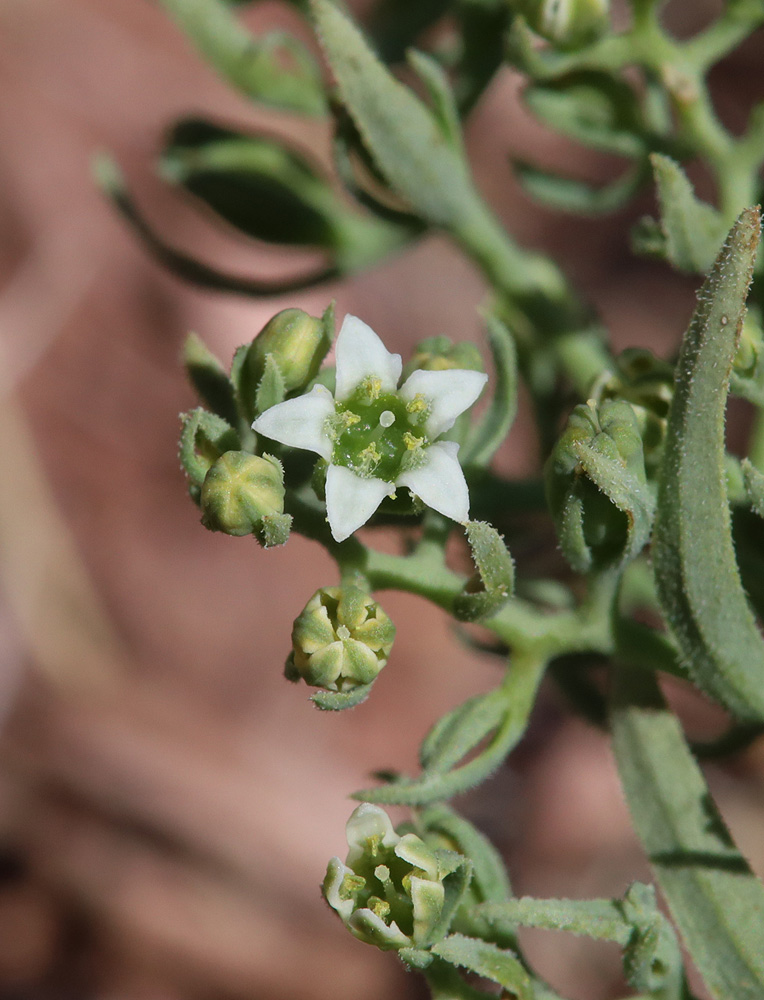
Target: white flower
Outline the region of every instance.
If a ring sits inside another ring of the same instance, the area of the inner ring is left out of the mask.
[[[456,418],[476,401],[488,378],[485,374],[469,370],[414,371],[399,389],[402,357],[389,353],[375,332],[358,318],[347,315],[336,341],[336,386],[334,395],[322,385],[315,386],[310,392],[271,407],[255,420],[252,428],[260,434],[285,445],[315,452],[329,463],[326,485],[327,516],[333,537],[341,542],[370,519],[385,496],[393,496],[398,486],[406,487],[429,507],[461,523],[469,519],[469,500],[466,482],[457,458],[458,443],[435,440],[454,425]]]

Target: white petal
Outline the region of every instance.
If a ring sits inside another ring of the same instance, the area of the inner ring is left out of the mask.
[[[434,439],[452,427],[457,417],[471,406],[478,398],[489,377],[483,373],[469,370],[450,369],[439,371],[416,370],[406,381],[398,392],[407,402],[420,393],[430,401],[432,409],[426,425],[427,434]]]
[[[400,355],[389,353],[375,332],[366,324],[355,316],[346,315],[336,342],[336,387],[335,396],[340,401],[346,400],[365,377],[372,376],[380,378],[382,392],[390,392],[396,389],[402,370],[402,361]]]
[[[458,522],[467,521],[469,514],[469,499],[467,485],[457,455],[459,446],[454,442],[437,442],[425,450],[426,464],[405,473],[398,477],[396,485],[406,486],[428,506],[442,514]]]
[[[343,466],[330,465],[327,476],[326,487],[327,514],[332,535],[336,541],[343,541],[364,524],[374,513],[384,497],[393,490],[392,484],[373,478],[362,478]]]
[[[332,454],[332,443],[325,429],[326,420],[335,412],[334,401],[331,393],[323,386],[317,385],[307,394],[280,403],[268,409],[253,422],[252,427],[257,433],[288,446],[312,451],[329,461]]]

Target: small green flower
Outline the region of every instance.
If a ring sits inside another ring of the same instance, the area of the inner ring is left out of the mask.
[[[463,867],[465,859],[454,851],[431,848],[416,834],[397,835],[384,809],[369,803],[362,803],[351,815],[346,828],[349,850],[345,863],[335,856],[329,863],[323,886],[323,895],[356,938],[386,950],[428,946],[439,931],[445,933],[441,926],[446,898],[445,881]]]
[[[344,691],[372,682],[387,662],[395,636],[395,625],[373,598],[355,586],[322,588],[315,593],[294,623],[292,634],[293,650],[287,661],[286,674],[292,680],[302,678],[310,685],[336,691]]]

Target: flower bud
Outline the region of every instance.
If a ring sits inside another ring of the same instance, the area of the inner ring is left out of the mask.
[[[250,420],[266,406],[258,405],[258,392],[262,383],[269,357],[277,369],[283,395],[304,388],[315,376],[331,345],[330,329],[333,324],[331,309],[320,319],[311,316],[299,309],[289,308],[275,315],[242,353],[240,361],[232,374],[244,409]],[[280,400],[268,399],[267,406],[273,405]]]
[[[242,451],[228,451],[215,461],[206,474],[201,490],[202,523],[209,529],[237,536],[254,534],[265,547],[282,544],[287,540],[292,517],[283,513],[284,499],[283,469],[278,461],[270,456],[259,457]]]
[[[395,626],[374,598],[354,586],[322,588],[315,593],[294,623],[292,634],[293,650],[287,661],[286,674],[292,680],[303,678],[310,685],[336,691],[345,691],[372,682],[387,662],[395,635]]]
[[[385,951],[411,947],[425,947],[447,931],[446,896],[446,882],[465,866],[466,859],[456,852],[431,848],[416,834],[397,835],[384,809],[369,803],[362,803],[351,815],[346,828],[349,851],[345,863],[335,857],[329,863],[323,886],[323,895],[354,936]]]
[[[617,371],[603,384],[599,399],[621,399],[629,402],[637,419],[644,448],[645,464],[648,478],[652,478],[661,460],[669,412],[674,392],[674,367],[643,348],[630,348],[623,351],[616,359]]]
[[[630,404],[622,400],[605,400],[599,407],[592,400],[575,408],[546,466],[547,499],[553,515],[563,553],[576,571],[581,573],[623,564],[638,553],[649,538],[655,506],[654,492],[647,482],[642,441],[636,416]]]
[[[418,344],[411,359],[404,368],[402,376],[404,380],[416,370],[438,371],[443,370],[470,370],[483,372],[484,368],[480,352],[476,345],[468,341],[454,343],[447,337],[442,335],[424,339]]]
[[[594,41],[607,30],[609,23],[609,0],[523,0],[518,7],[533,30],[559,48],[575,49]]]

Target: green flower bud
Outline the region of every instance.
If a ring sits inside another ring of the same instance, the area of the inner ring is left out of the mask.
[[[403,369],[403,380],[407,378],[416,370],[438,371],[443,370],[470,370],[483,372],[484,368],[480,352],[476,345],[467,341],[453,343],[447,336],[441,335],[422,340],[416,347],[413,356]]]
[[[323,895],[354,936],[383,950],[426,947],[447,932],[446,885],[466,865],[466,859],[458,853],[444,849],[433,849],[414,833],[397,835],[384,809],[369,803],[362,803],[352,814],[346,828],[349,851],[345,863],[335,857],[329,863],[323,886]]]
[[[333,327],[333,312],[331,307],[321,319],[312,317],[300,309],[293,308],[284,310],[271,319],[249,346],[238,353],[232,373],[242,407],[250,420],[259,413],[283,400],[285,395],[304,388],[316,375],[331,345],[331,331]]]
[[[740,339],[733,365],[733,371],[735,375],[745,378],[755,377],[764,362],[764,330],[762,330],[761,320],[755,309],[749,309],[744,320],[741,332]]]
[[[674,371],[671,364],[654,356],[650,351],[639,348],[629,348],[621,353],[616,360],[617,371],[603,384],[598,399],[623,399],[630,403],[637,419],[643,444],[647,477],[652,479],[661,461],[668,417],[674,391]]]
[[[648,540],[655,508],[654,492],[647,482],[642,441],[637,418],[630,404],[622,400],[605,400],[599,407],[592,400],[575,408],[547,464],[546,473],[547,499],[554,518],[563,553],[576,571],[582,573],[621,564],[636,555]]]
[[[294,623],[292,634],[293,650],[287,661],[286,674],[291,681],[302,677],[310,685],[334,691],[345,691],[370,683],[387,663],[395,635],[395,626],[374,598],[354,586],[322,588],[315,593]]]
[[[521,0],[518,6],[520,11],[526,18],[531,28],[538,34],[560,48],[573,49],[581,47],[595,40],[607,30],[609,23],[609,0]]]
[[[266,547],[286,543],[291,525],[291,517],[283,513],[285,495],[282,465],[274,458],[267,455],[260,457],[242,451],[228,451],[215,461],[206,474],[201,490],[202,523],[209,529],[237,536],[252,534]]]

